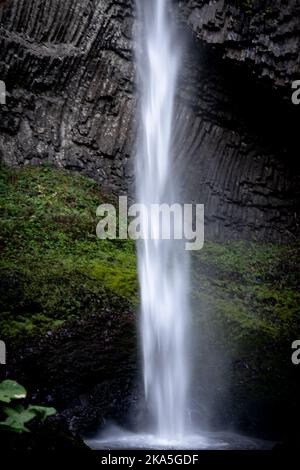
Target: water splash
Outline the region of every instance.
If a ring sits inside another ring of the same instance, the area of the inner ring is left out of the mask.
[[[187,320],[189,315],[187,287],[186,253],[182,242],[159,239],[160,229],[156,220],[151,220],[151,232],[157,236],[141,241],[138,246],[138,264],[141,298],[141,330],[143,354],[145,393],[151,419],[154,424],[153,432],[159,436],[171,439],[181,437],[186,432],[186,420],[188,381],[188,367],[186,346],[187,334]],[[180,53],[177,47],[172,26],[168,20],[169,12],[169,0],[136,0],[141,27],[137,39],[137,59],[141,107],[140,112],[141,122],[136,165],[137,185],[137,200],[149,209],[152,204],[171,203],[178,200],[176,175],[173,169],[172,138],[172,127],[175,93],[180,61]],[[145,234],[150,210],[141,218],[141,229]]]
[[[228,432],[205,432],[200,429],[191,429],[187,419],[190,362],[188,360],[187,344],[192,340],[188,325],[189,316],[188,293],[189,278],[187,266],[188,262],[183,242],[153,239],[141,240],[138,246],[138,258],[141,295],[141,332],[143,351],[145,392],[153,427],[142,432],[136,433],[111,425],[91,439],[85,441],[92,449],[194,449],[205,450],[210,449],[263,450],[272,448],[274,443],[263,441]],[[137,199],[148,208],[154,203],[171,203],[179,199],[173,166],[172,139],[172,124],[176,85],[179,66],[180,51],[175,47],[174,34],[168,19],[168,0],[136,0],[138,9],[140,30],[136,40],[137,44],[136,52],[141,100],[140,116],[141,122],[136,164],[137,186]],[[159,231],[156,218],[152,221],[152,231],[158,235]],[[146,232],[147,218],[144,214],[141,220],[142,229]]]

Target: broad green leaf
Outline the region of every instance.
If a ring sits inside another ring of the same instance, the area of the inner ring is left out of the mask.
[[[30,405],[26,410],[22,405],[18,405],[14,408],[10,407],[4,407],[3,411],[7,416],[6,420],[0,423],[0,427],[15,432],[20,433],[25,432],[29,432],[29,429],[25,427],[25,423],[26,423],[37,417],[43,420],[57,412],[54,408],[39,406]]]
[[[25,409],[23,405],[16,405],[14,408],[10,407],[3,407],[3,412],[8,416],[12,416],[16,414],[17,413],[22,413]]]
[[[20,399],[25,398],[27,393],[25,388],[17,383],[16,381],[10,380],[5,380],[0,383],[0,401],[5,403],[9,403],[14,399]]]
[[[24,426],[24,424],[17,422],[10,418],[7,418],[5,421],[1,422],[0,423],[0,428],[4,429],[5,430],[18,433],[29,432],[30,432],[30,430]]]
[[[36,414],[28,409],[24,409],[17,410],[13,408],[9,407],[4,407],[3,409],[4,413],[8,416],[4,422],[0,422],[0,426],[12,431],[19,433],[25,432],[29,432],[29,429],[25,427],[25,424],[35,418]]]
[[[39,406],[31,405],[28,407],[28,411],[34,412],[38,418],[44,420],[48,417],[53,415],[57,412],[55,408],[49,407]]]

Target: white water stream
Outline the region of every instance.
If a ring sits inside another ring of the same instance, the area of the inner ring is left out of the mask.
[[[141,329],[145,394],[154,433],[161,437],[172,439],[181,437],[186,430],[188,375],[188,366],[186,346],[187,336],[186,326],[189,315],[187,287],[189,284],[185,267],[187,255],[184,251],[184,244],[178,241],[162,239],[159,221],[149,216],[151,204],[157,204],[177,202],[179,197],[176,190],[176,176],[173,171],[172,128],[175,93],[180,61],[180,55],[175,45],[174,36],[168,17],[168,0],[137,0],[138,13],[142,27],[138,36],[136,53],[141,104],[140,112],[141,120],[136,169],[137,200],[147,209],[145,215],[142,219],[142,232],[147,234],[147,224],[150,220],[152,236],[138,244],[138,264],[141,298]]]
[[[189,316],[188,288],[189,282],[188,270],[186,265],[188,261],[183,242],[171,240],[162,240],[157,219],[151,221],[152,234],[157,236],[144,240],[140,240],[138,246],[138,264],[141,295],[141,323],[140,327],[143,356],[144,383],[149,422],[143,424],[147,432],[133,433],[110,424],[98,436],[85,442],[93,449],[269,449],[273,444],[228,432],[211,433],[192,429],[188,420],[190,365],[188,358],[188,345],[191,340],[188,326]],[[174,171],[172,147],[172,125],[176,85],[180,64],[180,52],[176,46],[175,36],[169,20],[169,0],[136,0],[140,30],[136,37],[136,56],[138,71],[139,92],[141,96],[139,117],[140,127],[136,164],[137,200],[147,208],[154,204],[179,202],[181,196],[177,194],[178,178]],[[147,233],[149,210],[141,220],[142,230]]]

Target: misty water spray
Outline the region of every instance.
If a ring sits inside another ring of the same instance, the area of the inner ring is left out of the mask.
[[[188,366],[187,356],[187,322],[189,315],[188,302],[187,255],[184,251],[184,242],[176,240],[162,240],[159,225],[153,220],[151,224],[152,236],[138,242],[138,265],[141,299],[141,331],[145,396],[154,433],[161,437],[178,439],[185,433],[187,421]],[[172,148],[172,129],[175,94],[181,54],[175,45],[173,28],[169,20],[169,0],[136,0],[141,27],[137,37],[136,55],[137,59],[139,92],[141,96],[140,105],[140,128],[136,164],[137,200],[147,208],[153,204],[172,203],[178,199],[176,178]],[[146,211],[141,218],[141,230],[146,229],[147,221],[150,212]]]

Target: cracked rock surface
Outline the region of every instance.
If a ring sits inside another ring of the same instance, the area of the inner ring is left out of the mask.
[[[299,202],[299,163],[296,155],[299,111],[291,102],[291,82],[300,78],[299,55],[299,3],[295,0],[235,0],[231,1],[217,0],[175,0],[173,8],[185,45],[177,100],[174,135],[176,162],[182,169],[182,185],[186,200],[205,204],[206,220],[206,238],[217,240],[248,238],[267,241],[276,240],[280,241],[293,240],[298,234],[297,218]],[[47,163],[83,172],[118,194],[133,193],[134,182],[133,169],[137,96],[135,88],[132,31],[134,17],[133,0],[91,0],[5,0],[0,3],[0,79],[5,81],[7,88],[7,105],[0,105],[0,157],[8,165],[21,165]]]

